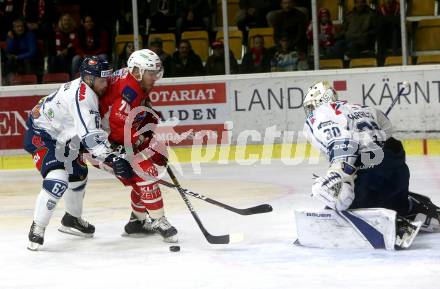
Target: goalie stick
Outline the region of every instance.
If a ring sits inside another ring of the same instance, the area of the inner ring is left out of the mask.
[[[391,104],[390,106],[385,113],[385,116],[389,116],[388,115],[394,106],[400,98],[400,97],[403,93],[406,88],[409,87],[409,82],[407,81],[403,81],[403,85],[401,89],[398,92],[398,94]]]
[[[208,242],[212,244],[227,244],[241,242],[243,238],[243,234],[238,233],[227,235],[211,235],[206,229],[203,225],[194,208],[190,202],[185,194],[184,189],[181,187],[170,166],[167,166],[167,171],[171,179],[179,193],[192,215],[203,234]]]

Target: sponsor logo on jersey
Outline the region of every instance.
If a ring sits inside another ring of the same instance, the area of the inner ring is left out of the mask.
[[[50,108],[47,112],[47,116],[50,120],[54,118],[54,112],[52,108]]]
[[[85,99],[86,91],[86,87],[85,83],[82,82],[79,89],[79,100],[81,101]]]
[[[41,105],[42,104],[38,104],[32,109],[31,114],[33,118],[34,119],[38,119],[41,115],[40,111]]]
[[[135,100],[137,96],[137,92],[132,88],[129,86],[125,86],[122,92],[122,97],[127,103],[131,103]]]
[[[327,121],[325,122],[321,122],[318,126],[317,128],[319,129],[329,126],[333,124],[336,124],[332,121]]]
[[[35,134],[32,138],[32,144],[36,147],[41,147],[45,145],[44,140],[43,142],[41,136],[36,136]]]
[[[68,90],[70,88],[71,84],[71,82],[68,82],[64,84],[64,91]]]

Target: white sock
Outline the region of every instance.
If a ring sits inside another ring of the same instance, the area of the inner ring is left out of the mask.
[[[164,209],[162,208],[155,210],[148,210],[149,216],[154,219],[157,219],[163,216],[164,216]]]
[[[85,187],[84,187],[87,181],[87,178],[86,180],[75,182],[69,182],[69,186],[64,195],[64,199],[65,207],[66,212],[73,216],[78,218],[82,216],[83,208],[83,201],[85,193]],[[78,190],[74,190],[78,188],[81,188]]]
[[[37,223],[36,224],[42,227],[46,227],[49,223],[49,221],[52,215],[55,210],[56,205],[59,199],[57,199],[51,196],[43,189],[42,189],[39,194],[37,198],[35,207],[34,216],[33,220]]]

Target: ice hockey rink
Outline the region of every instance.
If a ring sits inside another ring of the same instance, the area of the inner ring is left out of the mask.
[[[410,250],[404,251],[366,250],[336,250],[305,248],[293,245],[295,237],[294,209],[320,208],[321,204],[311,200],[309,192],[313,173],[321,173],[326,167],[325,163],[289,166],[276,159],[269,164],[257,163],[249,167],[232,163],[225,165],[211,163],[202,165],[201,175],[194,173],[190,163],[182,166],[183,175],[179,176],[182,186],[237,207],[246,207],[264,203],[270,203],[274,209],[272,213],[249,216],[241,216],[192,198],[192,202],[207,229],[213,234],[225,234],[233,232],[244,232],[245,238],[242,243],[230,245],[212,245],[207,243],[177,192],[168,188],[163,189],[166,211],[169,221],[179,229],[180,252],[169,252],[169,243],[164,243],[159,236],[148,236],[140,238],[121,237],[121,233],[129,215],[129,191],[117,182],[111,175],[91,168],[85,203],[84,217],[96,226],[95,238],[85,239],[63,234],[57,231],[63,212],[61,201],[46,232],[44,248],[34,253],[26,249],[28,233],[32,218],[34,202],[40,187],[41,179],[36,170],[0,171],[0,288],[177,288],[413,288],[436,288],[440,277],[440,234],[419,234]],[[410,190],[430,196],[435,203],[440,203],[440,157],[409,157],[408,162],[411,172]]]

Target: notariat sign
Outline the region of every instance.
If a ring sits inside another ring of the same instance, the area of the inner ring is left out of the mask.
[[[23,141],[24,133],[26,130],[26,122],[30,111],[38,102],[41,96],[25,96],[21,97],[0,97],[0,149],[23,149]]]
[[[229,111],[227,105],[226,88],[225,83],[206,83],[202,84],[188,84],[166,85],[155,87],[153,91],[149,94],[153,107],[162,113],[164,120],[173,120],[172,127],[159,129],[157,134],[160,139],[169,141],[171,145],[185,145],[213,143],[224,143],[227,141],[222,136],[224,128],[224,122],[230,119]]]

